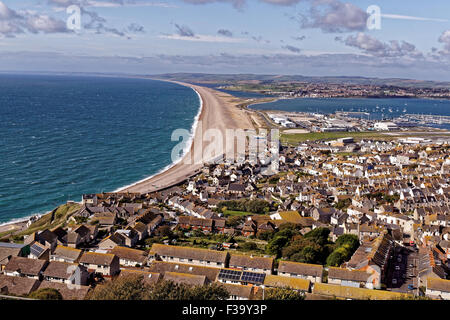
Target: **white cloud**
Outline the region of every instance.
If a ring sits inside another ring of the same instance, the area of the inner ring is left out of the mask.
[[[69,32],[66,27],[66,23],[64,21],[53,18],[47,15],[43,15],[32,11],[18,12],[15,11],[6,6],[1,0],[0,2],[0,35],[8,37],[14,37],[15,35],[27,32],[34,33],[62,33]]]

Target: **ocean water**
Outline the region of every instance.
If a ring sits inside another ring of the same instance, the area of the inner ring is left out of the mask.
[[[199,97],[194,90],[177,84],[151,80],[122,78],[19,75],[0,75],[0,148],[1,152],[0,171],[0,223],[49,211],[68,200],[80,201],[82,193],[111,192],[155,174],[171,164],[171,150],[180,141],[171,141],[171,133],[178,128],[191,130],[200,105]]]
[[[268,103],[250,105],[250,108],[261,110],[278,110],[295,112],[316,112],[325,114],[329,114],[338,111],[365,112],[370,113],[370,119],[390,119],[398,117],[405,114],[430,114],[435,115],[450,116],[450,100],[442,99],[425,99],[403,98],[382,98],[378,99],[374,98],[297,98],[293,99],[283,99]],[[450,129],[450,125],[446,124],[440,125],[435,124],[430,126],[446,129]]]

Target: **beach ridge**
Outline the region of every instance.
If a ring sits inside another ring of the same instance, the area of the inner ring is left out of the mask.
[[[154,192],[171,187],[180,183],[199,172],[203,166],[204,162],[211,159],[203,159],[201,153],[199,156],[195,146],[201,143],[204,150],[209,144],[203,141],[203,134],[210,129],[219,129],[225,138],[225,130],[230,129],[254,129],[252,124],[245,111],[238,108],[231,101],[234,97],[230,95],[213,89],[178,81],[173,81],[158,79],[152,79],[154,80],[171,82],[191,88],[199,95],[201,102],[201,110],[196,123],[190,149],[178,162],[173,164],[166,169],[150,177],[129,186],[120,189],[115,192],[146,193]],[[193,156],[195,160],[202,158],[201,163],[192,159]],[[190,163],[186,164],[186,159],[190,159]],[[201,122],[201,128],[198,126]]]

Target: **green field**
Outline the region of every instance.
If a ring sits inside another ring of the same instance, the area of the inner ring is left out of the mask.
[[[281,133],[280,139],[282,143],[292,144],[297,143],[308,141],[326,140],[330,140],[348,137],[352,137],[356,139],[371,138],[375,138],[392,139],[396,136],[389,136],[380,132],[315,132],[313,133],[303,133],[289,134]]]
[[[57,208],[53,211],[43,216],[35,222],[31,224],[29,228],[18,234],[21,235],[27,235],[37,231],[58,227],[66,223],[69,217],[81,208],[80,204],[74,203],[69,203],[62,205]]]
[[[352,137],[356,140],[367,139],[379,139],[388,141],[393,140],[400,138],[415,137],[422,137],[426,138],[442,136],[440,137],[448,137],[450,134],[449,132],[402,132],[389,132],[367,131],[365,132],[325,132],[303,133],[290,134],[281,132],[280,137],[280,141],[284,144],[296,144],[307,141],[331,140],[348,137]]]
[[[225,216],[241,216],[256,215],[253,213],[241,211],[225,210],[224,213]]]

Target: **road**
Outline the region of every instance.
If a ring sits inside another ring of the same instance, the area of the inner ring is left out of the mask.
[[[417,269],[418,257],[416,250],[410,247],[403,247],[397,245],[391,259],[390,258],[389,268],[386,277],[386,282],[387,290],[404,293],[417,295],[418,293],[417,277],[418,273]],[[410,284],[414,287],[411,289],[407,288]]]

